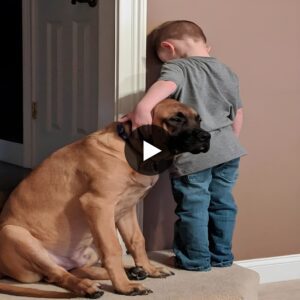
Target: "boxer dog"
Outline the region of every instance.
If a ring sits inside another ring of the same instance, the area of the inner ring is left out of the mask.
[[[32,283],[44,280],[69,290],[71,293],[44,291],[0,283],[0,293],[43,298],[67,298],[79,296],[98,298],[103,294],[99,280],[111,280],[115,292],[125,295],[144,295],[152,292],[138,282],[130,281],[122,263],[122,250],[115,230],[118,229],[141,275],[158,278],[169,276],[173,273],[150,263],[145,250],[145,241],[139,226],[136,213],[136,204],[143,198],[158,179],[158,175],[149,176],[138,173],[129,166],[124,155],[125,135],[130,135],[131,122],[119,123],[114,122],[104,129],[91,134],[84,138],[60,149],[48,157],[19,184],[9,197],[0,216],[0,277],[7,276],[23,283]],[[200,118],[195,110],[172,99],[166,99],[158,104],[153,110],[153,125],[161,127],[168,131],[172,140],[170,152],[175,153],[189,152],[196,153],[208,151],[210,134],[200,129]],[[122,134],[116,129],[121,125],[123,129]],[[95,266],[96,262],[101,262],[101,266]]]

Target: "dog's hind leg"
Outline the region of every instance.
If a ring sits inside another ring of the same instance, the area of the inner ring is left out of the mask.
[[[86,257],[88,257],[87,261],[86,261],[82,267],[76,268],[69,271],[72,274],[78,277],[79,278],[86,278],[94,280],[109,280],[110,278],[108,273],[106,269],[100,266],[102,265],[96,263],[100,262],[99,261],[99,257],[94,245],[93,243],[92,245],[86,248],[83,254]]]
[[[100,297],[103,293],[99,288],[99,283],[88,279],[80,279],[68,272],[63,268],[56,264],[49,256],[47,251],[36,238],[31,235],[29,231],[22,227],[11,225],[7,225],[1,229],[0,234],[1,245],[0,250],[0,262],[1,272],[8,276],[25,283],[37,282],[44,278],[49,282],[51,282],[71,291],[76,295],[92,297]]]

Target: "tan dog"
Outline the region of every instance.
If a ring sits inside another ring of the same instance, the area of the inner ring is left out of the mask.
[[[24,283],[31,283],[43,280],[54,283],[72,292],[69,293],[50,292],[18,287],[0,283],[0,293],[38,297],[64,297],[85,296],[93,298],[100,297],[103,293],[97,280],[110,279],[116,292],[128,295],[147,294],[151,291],[139,283],[129,280],[122,264],[122,251],[116,233],[116,226],[120,233],[137,266],[142,267],[149,277],[166,277],[172,272],[152,265],[147,257],[144,238],[138,224],[136,212],[136,205],[157,181],[158,176],[146,176],[138,173],[129,167],[124,155],[124,141],[116,131],[117,124],[113,123],[103,130],[94,133],[55,152],[25,178],[13,192],[5,205],[0,218],[0,277],[7,276]],[[153,109],[153,123],[168,130],[176,141],[176,133],[188,132],[194,136],[193,143],[188,142],[186,152],[191,148],[193,153],[208,150],[209,134],[200,129],[198,114],[192,109],[176,101],[168,99],[161,102]],[[127,133],[130,129],[130,124],[126,123],[124,128]],[[100,259],[102,267],[92,266]],[[184,141],[180,140],[178,144],[183,147]],[[173,140],[172,147],[177,147]],[[176,153],[186,151],[181,149]]]

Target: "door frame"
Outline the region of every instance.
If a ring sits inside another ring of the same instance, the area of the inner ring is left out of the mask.
[[[146,40],[147,0],[99,0],[96,9],[98,9],[98,27],[99,35],[104,37],[114,45],[114,49],[100,45],[102,39],[99,38],[99,60],[98,68],[99,72],[98,117],[98,128],[102,128],[110,122],[117,119],[119,115],[123,114],[131,110],[141,97],[145,90],[146,76]],[[36,18],[36,4],[38,0],[22,0],[23,11],[22,15],[23,19],[23,92],[23,158],[19,164],[30,168],[34,167],[35,156],[35,143],[36,121],[32,119],[32,103],[37,101],[35,93],[36,89],[35,75],[36,65],[35,40]],[[104,16],[115,20],[114,24],[114,28],[107,28]],[[99,71],[105,69],[105,75]]]

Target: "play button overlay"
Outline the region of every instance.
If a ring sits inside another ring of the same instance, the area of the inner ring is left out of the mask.
[[[134,170],[142,174],[151,176],[161,173],[170,167],[172,163],[173,159],[173,154],[171,154],[168,148],[168,143],[169,137],[168,132],[160,127],[153,125],[146,125],[138,128],[131,133],[125,140],[125,156],[128,163]]]
[[[163,150],[161,150],[145,141],[143,141],[143,161],[147,160],[148,159],[161,152]]]

